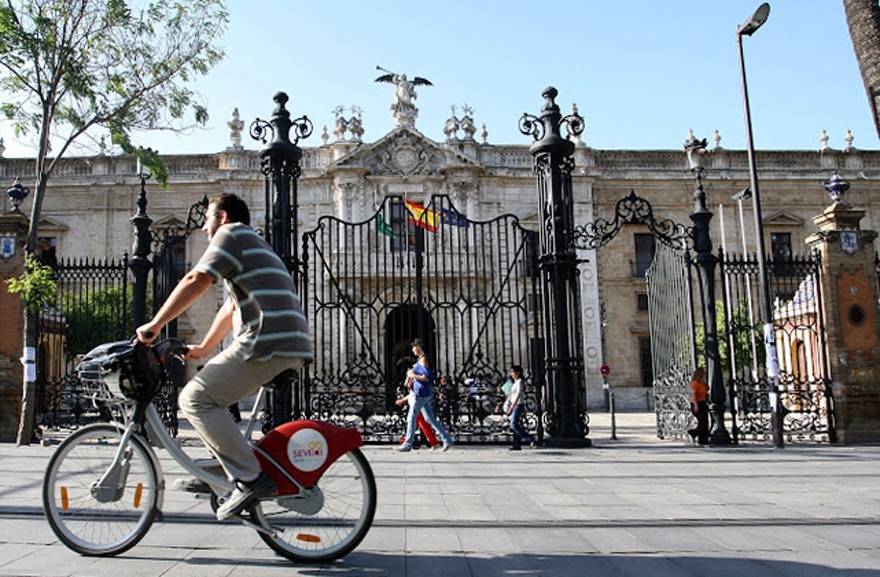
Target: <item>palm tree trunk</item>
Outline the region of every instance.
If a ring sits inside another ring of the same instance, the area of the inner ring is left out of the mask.
[[[843,2],[848,26],[861,73],[867,93],[877,132],[880,137],[880,0],[844,0]]]

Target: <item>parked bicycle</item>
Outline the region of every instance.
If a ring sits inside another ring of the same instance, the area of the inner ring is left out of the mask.
[[[54,533],[69,548],[83,555],[113,556],[132,548],[145,536],[162,508],[165,485],[160,462],[151,445],[165,448],[182,468],[210,486],[215,509],[233,489],[233,483],[191,460],[167,432],[153,402],[164,379],[163,363],[175,356],[182,359],[187,346],[177,339],[167,339],[149,347],[135,341],[104,344],[91,351],[77,367],[82,377],[92,383],[92,401],[109,407],[112,413],[121,416],[122,422],[93,424],[79,429],[62,442],[50,459],[44,479],[42,496],[45,514]],[[376,487],[372,470],[359,448],[364,443],[358,430],[311,420],[297,420],[277,426],[253,445],[262,468],[277,484],[277,493],[260,501],[243,511],[238,520],[257,531],[264,542],[279,554],[293,561],[320,562],[340,558],[354,549],[366,535],[372,523],[376,505]],[[266,388],[259,391],[255,407],[261,406]],[[252,420],[247,429],[249,439],[256,421]]]

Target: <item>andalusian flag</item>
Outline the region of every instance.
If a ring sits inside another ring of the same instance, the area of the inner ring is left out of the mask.
[[[378,232],[385,235],[389,237],[393,237],[393,232],[391,226],[386,222],[382,213],[379,213],[377,219],[377,226]]]
[[[410,214],[410,220],[417,226],[431,232],[436,232],[437,228],[440,223],[440,217],[436,211],[426,209],[421,203],[406,200],[405,205]]]

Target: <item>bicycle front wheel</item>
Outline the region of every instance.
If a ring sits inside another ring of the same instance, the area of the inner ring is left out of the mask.
[[[43,502],[44,510],[52,530],[67,547],[83,555],[110,556],[124,552],[139,542],[148,531],[157,513],[158,491],[157,473],[147,447],[143,440],[133,434],[123,451],[123,464],[117,468],[103,487],[98,487],[98,482],[109,469],[120,446],[123,430],[108,424],[94,424],[79,429],[61,443],[48,464],[43,483]]]
[[[308,505],[302,507],[282,497],[264,500],[250,510],[257,522],[271,527],[277,531],[274,536],[260,532],[260,537],[274,550],[281,555],[294,561],[323,562],[340,558],[352,551],[366,535],[372,523],[376,506],[376,488],[374,476],[366,459],[359,449],[353,449],[334,462],[322,476],[317,485],[323,498],[323,504],[316,512]],[[309,509],[309,513],[297,512],[296,508]]]

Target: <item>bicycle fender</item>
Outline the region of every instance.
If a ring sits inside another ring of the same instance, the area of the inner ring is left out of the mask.
[[[298,420],[283,424],[272,430],[257,443],[256,456],[262,468],[276,483],[279,495],[294,494],[298,492],[296,485],[289,480],[288,475],[306,488],[316,485],[323,474],[337,459],[349,451],[364,445],[361,433],[354,427],[343,428],[329,423],[311,420]]]

